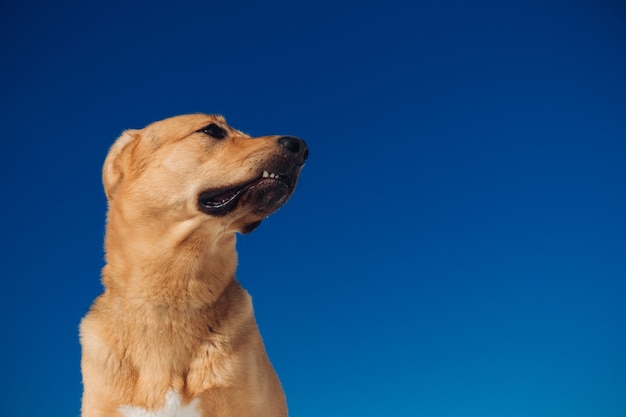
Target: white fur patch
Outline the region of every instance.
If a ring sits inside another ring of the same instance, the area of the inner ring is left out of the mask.
[[[173,391],[169,391],[166,395],[165,406],[158,410],[149,411],[136,406],[121,406],[118,411],[125,417],[201,417],[200,413],[197,409],[198,399],[196,399],[186,406],[181,407],[181,398],[179,394]]]

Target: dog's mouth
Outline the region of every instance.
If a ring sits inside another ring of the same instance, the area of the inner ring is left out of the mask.
[[[200,193],[198,199],[198,206],[201,211],[207,214],[215,216],[223,216],[229,214],[241,204],[252,205],[255,213],[263,215],[268,215],[275,211],[286,202],[292,193],[297,175],[277,174],[265,170],[258,178],[244,184],[230,188],[209,189]]]

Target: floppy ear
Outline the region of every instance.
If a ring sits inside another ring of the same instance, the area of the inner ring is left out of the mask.
[[[139,130],[128,130],[123,132],[121,136],[112,145],[106,158],[103,167],[102,177],[106,196],[110,200],[118,186],[123,179],[128,168],[129,157],[133,147],[136,143],[139,136]]]

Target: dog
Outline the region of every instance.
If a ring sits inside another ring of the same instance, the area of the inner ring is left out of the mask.
[[[258,227],[262,220],[282,206],[292,194],[309,151],[305,141],[291,136],[266,136],[253,138],[229,126],[222,116],[194,114],[174,117],[156,122],[140,130],[126,130],[112,145],[103,165],[103,182],[108,204],[105,244],[106,263],[102,271],[103,293],[97,298],[80,324],[81,366],[84,386],[81,411],[83,417],[274,417],[287,416],[286,400],[279,380],[268,358],[255,320],[250,296],[234,277],[237,264],[236,233],[246,234]]]

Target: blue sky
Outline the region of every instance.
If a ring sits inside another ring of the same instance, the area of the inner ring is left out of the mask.
[[[4,1],[0,7],[2,153],[0,171],[4,194],[0,224],[4,245],[0,285],[5,387],[0,395],[1,416],[78,416],[81,390],[77,325],[102,288],[99,282],[106,203],[99,174],[108,148],[121,131],[177,114],[200,112],[223,114],[232,125],[251,134],[292,134],[306,139],[312,151],[293,199],[252,234],[239,238],[239,279],[253,296],[259,324],[271,359],[283,382],[292,416],[373,416],[478,417],[625,416],[626,412],[626,10],[619,1],[403,2],[319,2],[60,2]]]

